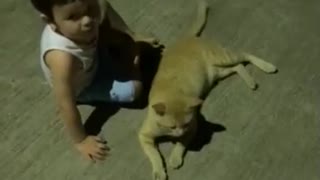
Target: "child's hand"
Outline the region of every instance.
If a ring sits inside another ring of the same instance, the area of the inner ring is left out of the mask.
[[[140,64],[141,47],[142,45],[143,43],[148,44],[153,48],[159,49],[157,48],[163,49],[164,46],[161,44],[160,43],[159,39],[156,38],[152,36],[144,36],[139,34],[135,34],[131,36],[136,44],[136,52],[135,54],[133,63],[135,67],[138,67]],[[140,44],[141,42],[142,44]]]
[[[153,46],[155,46],[159,45],[159,39],[158,39],[154,37],[147,37],[139,39],[138,40],[138,41],[147,43]]]
[[[109,149],[110,148],[106,145],[106,141],[101,138],[97,136],[87,136],[83,141],[77,144],[76,143],[76,147],[86,159],[90,160],[94,162],[98,160],[104,160],[108,153]]]
[[[135,33],[134,38],[133,36],[135,42],[143,42],[149,44],[154,47],[158,47],[160,45],[159,42],[160,42],[159,39],[156,38],[151,36],[151,37],[144,36],[136,34]]]

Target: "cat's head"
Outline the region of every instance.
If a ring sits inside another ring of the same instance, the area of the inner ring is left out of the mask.
[[[187,131],[188,131],[190,125],[192,125],[194,119],[197,111],[197,109],[203,102],[204,101],[198,98],[173,98],[173,99],[165,101],[153,103],[151,106],[152,110],[155,115],[154,119],[160,128],[165,130],[167,135],[178,137],[182,135]]]

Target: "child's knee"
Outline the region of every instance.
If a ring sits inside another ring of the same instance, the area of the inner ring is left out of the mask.
[[[143,88],[143,86],[141,81],[134,80],[132,81],[122,82],[114,81],[112,89],[110,93],[112,100],[116,102],[121,102],[123,103],[132,102],[139,98],[141,95]]]
[[[143,85],[141,81],[139,81],[135,80],[134,82],[133,80],[134,92],[134,96],[133,100],[134,100],[138,99],[141,95],[143,90]]]

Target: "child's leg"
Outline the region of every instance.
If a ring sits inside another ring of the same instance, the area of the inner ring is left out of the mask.
[[[77,100],[79,104],[84,104],[107,103],[130,103],[138,99],[142,93],[143,87],[142,83],[140,80],[140,74],[138,68],[128,68],[124,70],[125,72],[114,64],[111,62],[115,61],[107,54],[100,54],[98,58],[99,62],[97,71],[94,79],[90,86],[83,91],[78,97]]]
[[[114,80],[112,88],[110,91],[110,93],[111,101],[116,102],[126,103],[127,102],[132,102],[138,99],[142,91],[143,87],[141,82],[137,80],[133,80],[122,82]]]
[[[143,87],[141,82],[136,80],[133,80],[122,82],[114,80],[113,82],[101,82],[93,84],[84,90],[77,98],[78,104],[85,104],[106,103],[130,103],[136,100],[140,97]]]

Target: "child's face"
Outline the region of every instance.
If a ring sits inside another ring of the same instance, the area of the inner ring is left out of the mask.
[[[58,5],[54,6],[52,11],[53,13],[54,22],[52,24],[56,30],[66,37],[78,43],[90,44],[90,43],[95,41],[97,37],[99,25],[100,15],[100,9],[97,0],[79,0],[67,4],[58,6]]]

